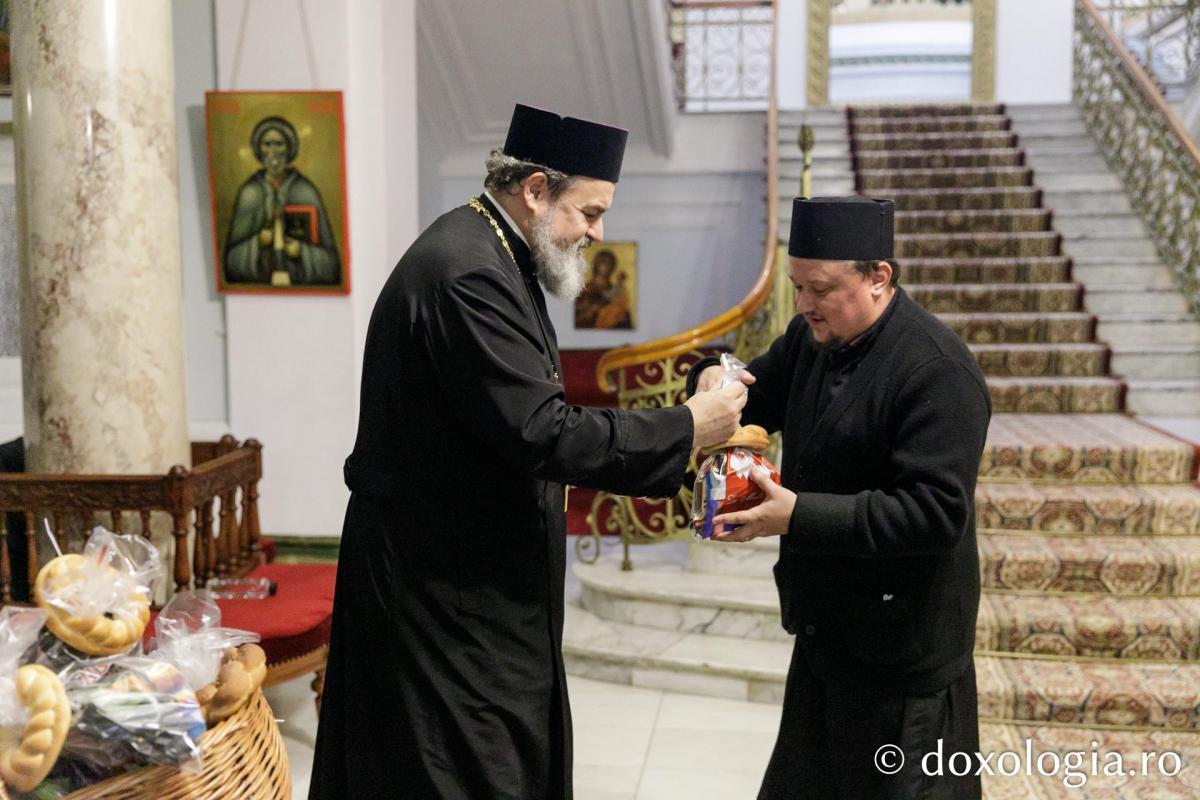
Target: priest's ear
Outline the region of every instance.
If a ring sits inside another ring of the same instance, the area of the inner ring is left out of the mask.
[[[549,179],[545,172],[537,171],[529,175],[521,181],[522,199],[529,212],[543,211],[552,202]]]
[[[894,262],[889,259],[869,262],[871,268],[863,273],[870,286],[871,293],[876,296],[882,296],[890,286],[895,285],[897,276]]]

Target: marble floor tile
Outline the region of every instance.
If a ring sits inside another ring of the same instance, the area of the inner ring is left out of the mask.
[[[739,772],[761,777],[768,763],[776,738],[776,732],[761,732],[729,731],[721,729],[669,728],[658,727],[654,731],[646,761],[647,771],[654,768],[690,771]]]
[[[594,766],[632,768],[640,768],[647,758],[648,746],[654,729],[650,725],[638,727],[625,725],[580,725],[577,721],[574,725],[574,762],[576,766]]]
[[[643,770],[641,766],[633,768],[591,766],[576,764],[574,768],[574,796],[576,800],[635,800]]]
[[[750,800],[757,796],[762,776],[743,772],[702,771],[652,768],[647,768],[642,777],[635,800],[729,800]]]
[[[680,694],[664,693],[656,727],[689,730],[720,730],[728,733],[741,732],[765,733],[773,735],[777,733],[782,709],[778,706]]]

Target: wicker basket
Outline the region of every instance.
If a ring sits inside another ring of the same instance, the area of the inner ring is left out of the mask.
[[[184,773],[172,768],[159,766],[142,768],[84,788],[65,796],[63,800],[241,800],[291,800],[291,781],[288,761],[282,738],[269,705],[260,691],[236,714],[207,731],[201,740],[204,744],[203,769],[199,774]],[[0,800],[9,800],[4,788],[0,785]]]

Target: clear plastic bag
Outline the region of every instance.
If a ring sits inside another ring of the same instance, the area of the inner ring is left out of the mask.
[[[149,646],[149,657],[172,664],[183,674],[189,684],[197,691],[216,680],[224,650],[261,639],[258,634],[238,629],[221,627],[221,612],[212,592],[204,589],[179,592],[162,610],[155,623],[155,635]]]
[[[200,737],[207,728],[194,691],[178,668],[161,660],[139,657],[124,657],[101,664],[83,665],[67,670],[62,679],[72,706],[73,722],[63,752],[66,757],[83,761],[99,771],[115,771],[148,764],[168,765],[191,773],[201,769]]]
[[[132,595],[143,595],[148,601],[153,597],[164,574],[163,564],[158,549],[142,536],[114,534],[103,527],[95,527],[83,550],[83,567],[71,575],[71,580],[58,582],[44,593],[44,602],[73,616],[85,618],[97,616],[124,605]]]
[[[8,606],[0,609],[0,730],[12,730],[18,733],[28,719],[28,711],[19,701],[15,681],[17,668],[29,661],[27,653],[37,640],[47,614],[40,609]]]

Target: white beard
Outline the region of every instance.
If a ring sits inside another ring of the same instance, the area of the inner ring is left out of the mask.
[[[539,279],[549,293],[564,300],[573,300],[579,297],[584,287],[586,264],[581,251],[585,244],[590,244],[588,236],[564,246],[555,241],[553,234],[553,219],[556,212],[552,210],[543,217],[534,219],[531,226],[532,240],[530,248]]]

